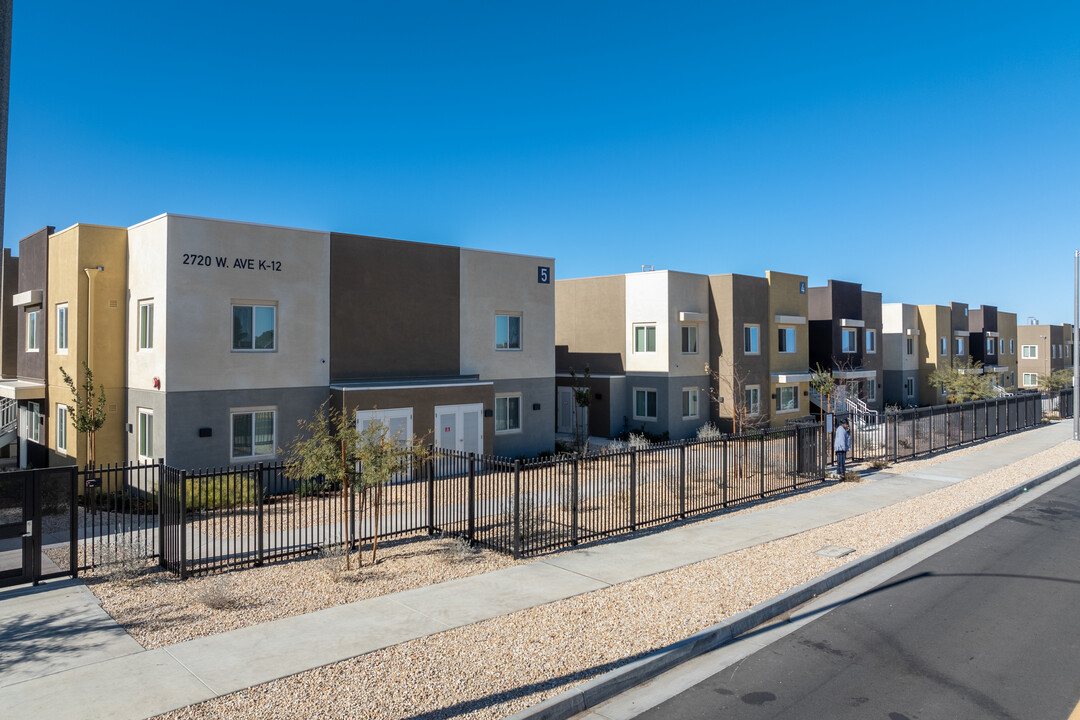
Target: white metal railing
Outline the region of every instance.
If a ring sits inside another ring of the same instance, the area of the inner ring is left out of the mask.
[[[18,404],[16,400],[8,398],[0,398],[0,434],[4,434],[16,430],[18,423]]]
[[[857,425],[877,425],[880,421],[879,411],[869,408],[867,404],[859,398],[851,396],[841,385],[831,397],[833,412],[847,413]],[[810,399],[820,407],[824,408],[826,403],[819,393],[811,387],[810,392]]]
[[[997,397],[1007,397],[1012,396],[1013,393],[1008,392],[1003,386],[997,384],[993,384],[993,389]]]

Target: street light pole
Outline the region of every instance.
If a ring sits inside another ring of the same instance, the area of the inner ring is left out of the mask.
[[[1073,421],[1073,441],[1080,441],[1080,414],[1078,406],[1078,397],[1080,397],[1080,350],[1080,249],[1074,252],[1074,318],[1072,342],[1073,346],[1073,394],[1072,399]]]

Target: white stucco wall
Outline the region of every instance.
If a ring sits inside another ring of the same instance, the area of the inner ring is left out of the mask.
[[[155,302],[155,358],[150,365],[157,368],[164,353],[166,362],[160,373],[164,389],[180,391],[307,387],[329,384],[329,233],[171,215],[145,224],[146,240],[139,243],[140,259],[132,255],[132,295],[134,327],[137,333],[137,299],[144,294],[162,297],[168,302]],[[247,352],[232,350],[232,304],[276,304],[275,351]],[[164,267],[165,283],[155,286],[160,277]],[[140,370],[140,380],[144,383],[147,367]],[[168,228],[163,235],[158,225]]]
[[[503,380],[518,378],[553,378],[555,373],[555,330],[554,281],[555,261],[549,258],[463,249],[460,253],[460,364],[462,374],[478,374],[482,379]],[[521,314],[521,350],[497,350],[495,346],[495,318],[497,314]],[[538,267],[550,268],[549,282],[541,283],[538,278]]]
[[[128,363],[128,387],[152,391],[154,377],[160,378],[164,391],[166,380],[166,355],[168,324],[165,310],[168,300],[167,269],[167,216],[162,215],[136,225],[128,229],[128,283],[126,344]],[[148,300],[153,300],[153,349],[139,350],[139,303]]]
[[[671,339],[672,333],[668,293],[668,271],[632,273],[626,276],[626,371],[635,373],[646,372],[668,373],[670,365]],[[656,324],[656,352],[634,352],[635,336],[634,325]]]

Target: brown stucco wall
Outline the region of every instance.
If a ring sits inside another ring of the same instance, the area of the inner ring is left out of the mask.
[[[12,296],[18,292],[18,268],[19,258],[12,255],[10,249],[4,248],[2,258],[2,268],[0,268],[0,321],[0,376],[7,378],[15,378],[17,373],[18,314],[12,304]]]
[[[566,346],[566,353],[556,352],[556,372],[568,372],[570,364],[580,374],[587,365],[592,373],[622,374],[625,368],[626,334],[626,278],[622,275],[562,280],[555,281],[555,347]]]
[[[431,376],[454,376],[460,373],[460,257],[459,248],[364,236],[330,233],[330,375],[331,381],[372,378]]]
[[[21,379],[44,382],[46,370],[45,340],[49,323],[48,315],[47,281],[48,239],[54,228],[46,227],[20,240],[18,293],[33,290],[42,290],[42,305],[29,308],[25,306],[15,310],[18,327],[17,337],[17,376]],[[27,309],[38,309],[42,310],[39,322],[38,334],[42,351],[27,353],[26,348],[26,335],[25,314]]]
[[[710,291],[710,348],[708,361],[720,379],[711,379],[711,391],[725,399],[723,404],[711,403],[710,417],[723,429],[729,429],[735,401],[742,402],[741,398],[735,398],[736,390],[735,385],[761,385],[761,410],[764,415],[769,414],[769,369],[768,360],[772,342],[770,330],[768,282],[765,278],[735,274],[709,275]],[[743,348],[743,329],[745,324],[756,324],[760,326],[758,355],[745,354]],[[734,381],[737,375],[743,382]]]

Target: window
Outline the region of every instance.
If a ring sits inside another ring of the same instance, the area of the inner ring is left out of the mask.
[[[910,377],[905,379],[904,384],[905,396],[910,399],[915,397],[915,379]]]
[[[986,338],[986,353],[993,356],[995,349],[995,344],[993,338]]]
[[[56,445],[58,450],[67,453],[67,441],[68,411],[66,406],[61,404],[57,404],[56,409]]]
[[[36,352],[40,349],[38,335],[38,320],[40,311],[34,310],[26,313],[26,347],[27,351],[32,351]]]
[[[495,401],[495,432],[521,431],[521,395],[509,395],[507,396],[496,396]]]
[[[521,350],[522,346],[521,341],[521,316],[512,314],[496,314],[496,342],[495,347],[499,350]]]
[[[866,330],[865,335],[865,351],[869,354],[876,354],[876,330]]]
[[[689,325],[681,327],[681,351],[685,354],[694,354],[698,352],[698,330],[697,326]]]
[[[794,385],[778,386],[776,397],[776,412],[791,412],[799,410],[798,397],[798,386]]]
[[[1038,385],[1038,380],[1037,373],[1023,373],[1023,385],[1026,387],[1034,387]]]
[[[656,328],[655,324],[648,324],[646,325],[636,325],[633,327],[634,333],[634,352],[639,353],[656,351]]]
[[[233,350],[264,351],[275,351],[276,306],[260,305],[233,305]]]
[[[756,385],[752,385],[745,388],[745,408],[747,413],[752,416],[756,416],[760,414],[760,387]]]
[[[686,419],[698,417],[698,408],[699,392],[697,388],[684,388],[682,392],[682,417]]]
[[[956,356],[962,356],[965,354],[964,347],[964,337],[955,337],[956,351]]]
[[[998,355],[1005,355],[1005,343],[1004,339],[999,339],[998,348]]]
[[[906,339],[906,354],[910,356],[914,354],[914,339],[910,337]]]
[[[657,394],[655,390],[647,389],[635,389],[634,394],[634,413],[635,419],[656,419],[657,415]]]
[[[57,352],[66,354],[68,350],[68,304],[57,305]]]
[[[27,435],[29,440],[40,444],[40,422],[41,416],[39,403],[34,402],[27,403],[27,414],[29,427]]]
[[[1024,359],[1037,359],[1038,356],[1037,351],[1037,345],[1022,345],[1022,353],[1021,357]]]
[[[759,325],[744,325],[744,354],[759,354]]]
[[[1064,347],[1065,352],[1065,356],[1067,359],[1070,355],[1070,347],[1072,347],[1068,344],[1067,343]]]
[[[855,329],[841,329],[841,349],[842,353],[857,353],[857,333]]]
[[[796,343],[795,328],[782,327],[778,329],[778,353],[796,353]]]
[[[941,336],[939,346],[940,344],[940,355],[945,357],[948,353],[947,338]]]
[[[876,402],[876,380],[871,379],[867,381],[867,400],[871,402]]]
[[[1015,355],[1015,339],[1010,339],[1009,344],[1009,354],[1014,355]]]
[[[238,459],[249,458],[273,455],[275,451],[275,411],[269,409],[237,412],[233,412],[231,416],[232,446],[232,459]]]
[[[154,451],[153,446],[153,414],[151,409],[138,408],[138,424],[137,435],[138,455],[141,460],[149,460],[153,458]]]
[[[143,350],[153,349],[153,311],[154,307],[153,302],[144,301],[139,303],[138,308],[138,349]],[[234,308],[234,349],[236,348],[235,323],[236,308]]]

